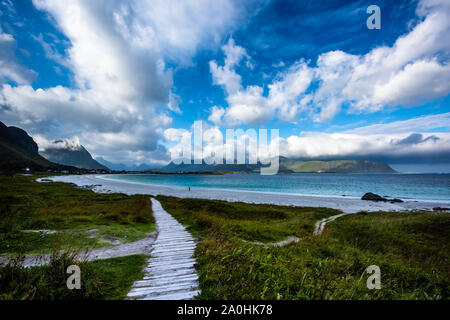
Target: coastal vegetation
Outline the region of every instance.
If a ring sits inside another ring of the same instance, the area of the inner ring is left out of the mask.
[[[143,238],[155,229],[154,219],[152,214],[151,203],[148,196],[138,195],[129,196],[122,194],[99,194],[92,191],[77,188],[72,185],[63,183],[40,183],[35,181],[38,176],[18,176],[12,177],[0,176],[0,254],[40,254],[49,253],[55,248],[90,249],[109,246],[108,240],[112,239],[123,243],[135,241]],[[51,232],[28,232],[34,230],[48,230]]]
[[[79,261],[76,251],[69,250],[61,252],[53,252],[49,265],[25,268],[21,264],[23,257],[18,256],[6,266],[0,268],[0,300],[90,300],[94,299],[103,300],[110,300],[123,299],[126,295],[134,281],[142,277],[142,270],[147,258],[145,255],[134,255],[91,262]],[[80,274],[82,275],[81,288],[76,290],[69,290],[65,284],[69,275],[65,272],[70,265],[77,265],[80,269]]]
[[[363,212],[342,217],[327,225],[324,232],[318,236],[313,235],[315,221],[340,213],[335,210],[323,208],[305,208],[250,204],[157,196],[164,208],[182,223],[197,237],[201,239],[196,251],[202,299],[448,299],[450,292],[450,216],[446,213],[420,212]],[[378,265],[381,271],[381,290],[369,290],[365,282],[370,275],[364,272],[369,265]],[[261,242],[272,243],[290,236],[300,237],[300,242],[293,242],[281,247],[270,245],[262,246]]]
[[[450,291],[450,216],[445,212],[362,212],[341,217],[326,225],[322,235],[314,235],[315,222],[342,213],[335,209],[251,204],[213,200],[191,199],[157,196],[164,208],[200,240],[195,253],[202,299],[448,299]],[[0,268],[0,299],[123,299],[134,281],[141,278],[146,259],[145,255],[138,255],[90,262],[80,261],[77,255],[80,251],[111,245],[104,239],[113,238],[123,243],[140,239],[155,229],[149,197],[144,195],[129,196],[122,194],[99,194],[64,183],[39,183],[34,180],[40,175],[24,176],[18,175],[13,177],[0,176],[0,255],[12,259],[7,266]],[[83,275],[82,290],[68,290],[65,285],[67,277],[64,268],[74,263],[79,265]],[[51,264],[45,266],[25,268],[21,266],[25,254],[52,254]],[[369,290],[365,282],[369,276],[365,271],[369,265],[378,265],[381,271],[381,290]],[[33,230],[44,230],[56,232],[27,232]],[[275,245],[286,239],[298,239]],[[94,236],[88,231],[97,230]]]
[[[38,175],[28,176],[0,176],[0,257],[10,258],[9,264],[0,268],[0,299],[34,299],[38,300],[69,299],[123,299],[134,281],[141,278],[146,259],[146,255],[138,255],[88,262],[79,259],[80,253],[90,249],[112,246],[107,240],[113,239],[122,243],[135,241],[143,238],[149,233],[156,230],[149,196],[129,196],[122,194],[100,194],[63,183],[39,183],[35,181]],[[69,290],[66,286],[67,276],[66,267],[75,263],[80,267],[83,281],[81,290]],[[38,255],[51,254],[51,264],[44,266],[26,268],[22,266],[23,259],[29,254]]]

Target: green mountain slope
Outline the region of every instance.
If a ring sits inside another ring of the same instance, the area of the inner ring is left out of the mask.
[[[321,161],[301,161],[291,160],[284,157],[279,157],[280,165],[280,171],[286,171],[298,173],[311,173],[315,172],[318,173],[395,173],[396,171],[391,168],[388,164],[384,163],[376,162],[365,160],[343,160]]]

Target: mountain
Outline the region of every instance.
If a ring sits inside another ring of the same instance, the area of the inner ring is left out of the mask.
[[[61,164],[66,165],[72,166],[83,169],[92,169],[109,170],[107,167],[101,164],[92,158],[91,154],[78,142],[74,142],[69,140],[59,140],[54,142],[44,150],[39,153],[50,161]]]
[[[300,173],[376,173],[395,173],[396,171],[391,168],[388,164],[384,163],[365,160],[342,160],[320,161],[303,161],[291,160],[285,157],[279,157],[280,171]]]
[[[396,171],[391,168],[388,164],[384,163],[376,162],[365,160],[343,160],[321,161],[303,161],[293,160],[279,156],[279,172],[282,173],[395,173]],[[184,164],[176,165],[173,161],[159,171],[166,172],[248,172],[259,172],[261,167],[261,163],[255,164],[225,164],[209,165],[202,161],[202,164]]]
[[[99,162],[99,163],[104,165],[111,169],[111,170],[120,171],[141,171],[150,170],[154,168],[156,167],[149,164],[147,164],[143,163],[138,165],[129,165],[121,163],[115,163],[108,161],[102,157],[98,157],[94,159]]]
[[[254,172],[259,171],[260,164],[217,164],[211,165],[202,160],[202,164],[186,164],[182,163],[178,165],[172,162],[171,162],[166,166],[160,169],[159,171],[164,172],[171,172],[169,173],[178,172]]]
[[[34,140],[28,135],[26,131],[16,127],[8,127],[0,121],[0,169],[7,170],[20,170],[27,167],[33,170],[39,171],[51,169],[63,170],[72,169],[71,168],[53,163],[42,157],[38,152],[38,146]]]

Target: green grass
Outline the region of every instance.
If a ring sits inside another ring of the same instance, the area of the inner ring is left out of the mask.
[[[259,205],[192,199],[183,199],[159,196],[162,206],[201,240],[196,249],[197,266],[202,299],[448,299],[450,291],[450,252],[449,248],[450,216],[446,213],[415,212],[377,213],[361,213],[342,217],[327,225],[323,234],[319,236],[312,235],[315,221],[339,213],[335,210],[320,208],[306,208]],[[381,270],[381,290],[369,290],[366,285],[367,275],[364,270],[370,265],[378,265]],[[288,236],[298,236],[302,241],[281,247],[261,246],[247,241],[271,242],[283,239]]]
[[[144,254],[90,262],[78,261],[75,256],[78,251],[107,246],[102,237],[110,237],[120,239],[122,243],[134,241],[144,238],[148,233],[156,230],[149,197],[141,195],[129,196],[122,194],[98,194],[88,190],[79,189],[70,184],[60,183],[37,183],[35,180],[39,175],[28,177],[21,176],[11,177],[0,176],[0,254],[13,257],[14,261],[7,266],[0,269],[0,299],[54,300],[67,299],[123,299],[134,281],[142,278],[142,270],[147,258]],[[20,266],[20,262],[25,254],[44,254],[51,253],[54,258],[48,266],[26,268]],[[69,290],[66,286],[67,277],[66,270],[70,264],[80,265],[82,286],[81,290]],[[22,231],[38,229],[58,230],[58,233],[43,235],[36,233],[26,233]],[[90,237],[85,231],[98,228],[94,237]]]
[[[151,209],[151,202],[148,196],[140,195],[130,196],[122,194],[97,194],[92,191],[79,189],[70,184],[60,183],[39,183],[35,181],[37,175],[29,177],[20,176],[12,177],[0,176],[0,254],[12,255],[16,253],[37,254],[49,253],[56,247],[63,248],[98,248],[110,245],[106,242],[102,241],[102,237],[112,237],[117,238],[123,243],[134,241],[144,238],[148,233],[156,230]],[[41,235],[36,233],[24,233],[23,230],[36,230],[45,229],[60,231],[56,234]],[[91,229],[98,229],[98,233],[92,238],[85,232]]]
[[[20,260],[5,267],[0,268],[0,300],[82,300],[87,299],[110,300],[124,299],[134,281],[142,278],[142,270],[148,258],[144,255],[135,255],[92,262],[77,261],[73,253],[56,254],[48,266],[25,268],[20,266]],[[74,264],[80,266],[81,284],[81,289],[68,290],[66,283],[67,279],[70,275],[66,273],[67,267]]]
[[[148,257],[145,255],[133,255],[124,257],[102,260],[98,260],[91,263],[91,267],[95,273],[99,275],[102,288],[103,296],[98,298],[109,300],[115,300],[124,299],[131,288],[132,284],[137,280],[141,280],[143,277],[143,269],[147,262]]]

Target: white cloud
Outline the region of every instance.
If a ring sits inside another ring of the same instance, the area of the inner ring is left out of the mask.
[[[377,157],[407,157],[414,158],[426,156],[431,160],[437,160],[429,158],[434,154],[445,153],[450,156],[450,133],[442,133],[425,134],[421,140],[417,143],[400,143],[411,136],[408,134],[395,134],[361,135],[346,133],[322,133],[312,132],[297,136],[291,136],[285,139],[280,138],[280,154],[293,158],[313,159],[322,158],[334,159],[336,158]]]
[[[225,109],[217,106],[213,106],[210,111],[210,115],[207,119],[215,124],[220,125],[222,122],[222,118],[225,113]]]
[[[313,78],[313,73],[303,61],[301,61],[294,64],[285,72],[280,74],[276,80],[269,86],[269,93],[268,104],[273,108],[277,108],[279,112],[279,118],[286,121],[294,121],[298,115],[299,111],[305,108],[310,97],[304,94],[310,85]]]
[[[303,132],[298,135],[293,135],[272,141],[267,148],[249,149],[249,154],[263,159],[267,158],[268,150],[276,150],[276,141],[279,145],[279,154],[294,159],[372,159],[383,161],[399,163],[424,162],[429,163],[448,162],[450,158],[450,132],[436,132],[440,129],[449,128],[450,113],[443,114],[421,117],[405,120],[367,126],[341,132],[324,133],[320,132]],[[219,127],[203,125],[203,159],[213,154],[225,155],[227,150],[231,150],[232,146],[231,142],[226,140]],[[170,152],[176,155],[181,153],[183,146],[191,146],[192,127],[190,131],[174,129],[169,129],[165,132],[168,137],[177,137],[166,140],[183,142],[170,148]],[[254,141],[256,146],[257,138],[243,132],[240,136],[234,139],[238,148],[244,148],[247,139]],[[195,156],[199,159],[199,153]]]
[[[242,80],[240,75],[236,73],[235,69],[239,64],[243,58],[250,59],[245,49],[235,44],[234,40],[230,38],[225,46],[221,46],[225,56],[224,66],[218,66],[216,61],[210,61],[210,69],[213,79],[213,83],[217,85],[221,85],[225,90],[227,94],[226,100],[227,100],[229,107],[225,109],[215,106],[211,110],[211,114],[208,119],[217,125],[232,126],[242,123],[247,123],[258,124],[268,120],[272,113],[266,104],[266,100],[263,96],[263,88],[256,86],[250,86],[244,89],[242,87]]]
[[[180,142],[184,137],[188,139],[190,139],[190,134],[188,130],[182,129],[169,128],[164,131],[164,138],[166,141],[173,142]]]
[[[16,45],[16,42],[14,38],[11,34],[5,33],[0,29],[0,83],[9,80],[19,84],[28,84],[35,78],[36,74],[35,72],[24,67],[18,62],[14,54],[14,50]]]
[[[70,139],[51,141],[40,135],[35,135],[34,137],[33,135],[33,140],[38,144],[40,152],[44,151],[48,149],[59,149],[80,150],[81,148],[81,144],[79,138],[76,136]]]
[[[229,96],[237,92],[243,88],[241,84],[242,80],[240,75],[235,72],[235,67],[238,66],[241,61],[244,57],[249,58],[245,49],[239,46],[235,45],[233,38],[230,38],[226,44],[222,46],[222,50],[225,55],[225,62],[223,66],[218,66],[216,61],[209,61],[210,68],[213,79],[214,84],[223,86]]]
[[[224,50],[226,56],[224,65],[219,67],[215,61],[209,62],[214,83],[224,86],[227,96],[228,108],[212,108],[210,120],[219,125],[233,126],[239,124],[260,124],[275,115],[283,121],[296,122],[299,114],[303,112],[311,115],[315,121],[329,121],[340,112],[343,104],[348,104],[350,113],[374,112],[381,110],[387,106],[398,106],[409,107],[423,104],[436,98],[450,95],[450,63],[448,59],[450,55],[450,6],[448,1],[440,0],[421,0],[418,5],[417,14],[422,20],[408,33],[398,38],[392,47],[383,46],[375,48],[366,54],[354,55],[339,50],[322,53],[317,59],[316,66],[301,60],[295,63],[285,72],[277,76],[268,87],[269,91],[268,97],[262,96],[263,88],[254,86],[243,89],[241,77],[234,68],[246,54],[244,49],[230,41]],[[235,59],[229,58],[229,47],[239,54],[234,55]],[[317,88],[313,88],[307,93],[312,81],[318,82]],[[243,106],[235,105],[236,99],[241,99]],[[243,101],[252,101],[250,106]],[[256,92],[261,93],[256,100]]]
[[[447,95],[450,91],[450,65],[442,65],[434,60],[431,61],[421,60],[407,66],[395,75],[390,78],[388,82],[376,85],[375,88],[373,98],[381,103],[393,105],[400,104],[406,106],[417,105],[425,102],[431,99]]]
[[[393,158],[397,157],[416,159],[420,157],[427,158],[428,162],[439,160],[433,155],[440,154],[450,158],[450,132],[434,132],[439,129],[449,128],[450,113],[427,116],[381,124],[372,125],[341,132],[328,133],[314,132],[305,132],[297,136],[293,135],[287,138],[280,138],[280,154],[288,157],[309,159],[322,158],[343,158],[348,157],[352,158],[359,157]],[[444,162],[449,159],[441,158]],[[425,132],[431,130],[432,132]]]
[[[258,125],[268,121],[273,116],[273,109],[268,105],[265,97],[263,97],[263,88],[256,86],[248,86],[245,90],[241,90],[227,97],[227,101],[229,105],[224,115],[223,120],[227,126],[234,126],[243,123],[248,123]]]
[[[346,131],[346,132],[351,134],[366,135],[372,135],[389,133],[392,134],[401,134],[408,133],[416,131],[420,129],[421,132],[426,132],[430,130],[437,129],[450,129],[450,112],[448,113],[438,114],[419,117],[406,120],[396,121],[388,123],[380,124],[376,124],[358,128]]]
[[[213,79],[214,84],[223,86],[227,94],[226,99],[228,105],[227,109],[215,106],[211,108],[211,113],[208,119],[217,125],[226,126],[235,126],[241,124],[250,124],[259,125],[265,123],[274,117],[276,110],[280,119],[289,121],[294,120],[300,109],[304,107],[305,97],[304,93],[308,88],[312,80],[313,73],[302,60],[292,65],[285,73],[279,73],[274,81],[269,87],[269,96],[265,96],[263,87],[254,85],[243,88],[241,76],[236,73],[235,69],[243,58],[250,59],[244,48],[236,45],[233,39],[230,39],[226,45],[222,47],[225,57],[224,66],[218,66],[216,61],[210,61],[210,69]]]
[[[120,148],[125,155],[144,157],[154,151],[160,152],[163,158],[167,156],[165,149],[158,147],[157,141],[163,136],[164,129],[170,126],[172,120],[167,112],[181,113],[178,104],[180,98],[173,93],[173,70],[167,67],[168,62],[183,66],[187,64],[198,49],[212,47],[219,43],[224,33],[236,28],[247,14],[247,7],[234,0],[183,0],[171,5],[162,0],[145,1],[105,0],[88,1],[78,0],[67,2],[56,0],[32,0],[37,9],[47,12],[57,27],[70,40],[63,56],[39,34],[34,38],[43,45],[47,57],[67,67],[73,72],[74,88],[60,86],[34,90],[24,69],[4,55],[5,50],[0,50],[0,82],[6,78],[12,80],[16,85],[3,85],[0,89],[0,102],[3,106],[1,110],[3,121],[20,125],[31,132],[53,139],[77,136],[92,154],[117,156]],[[0,32],[0,48],[13,46],[13,38],[9,35]]]
[[[170,92],[169,95],[168,109],[176,113],[181,114],[182,112],[179,107],[179,102],[180,104],[181,100],[180,96],[177,95],[172,92]]]
[[[347,102],[351,105],[350,112],[372,112],[380,110],[387,106],[401,105],[405,107],[420,105],[437,97],[445,96],[450,93],[448,56],[450,52],[450,22],[449,18],[450,8],[447,1],[427,0],[421,0],[418,7],[418,14],[425,17],[423,21],[418,23],[411,32],[398,38],[392,47],[379,47],[362,56],[351,55],[341,51],[328,52],[319,56],[317,65],[315,69],[317,77],[321,83],[314,96],[312,106],[317,109],[316,120],[328,121],[339,111],[342,103]]]

